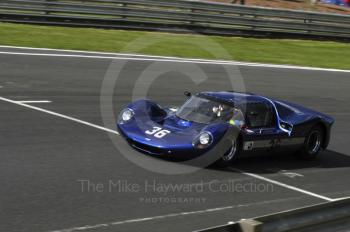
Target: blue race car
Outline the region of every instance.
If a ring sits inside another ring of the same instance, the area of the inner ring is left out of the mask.
[[[249,93],[243,93],[227,91],[219,92],[201,92],[193,95],[188,92],[184,92],[188,99],[180,108],[164,108],[149,100],[138,100],[131,103],[120,113],[117,124],[118,130],[131,146],[137,150],[150,155],[177,160],[186,160],[195,158],[199,156],[209,155],[214,153],[218,155],[216,163],[222,166],[227,166],[239,156],[255,154],[275,153],[284,154],[291,151],[304,160],[310,160],[316,157],[320,151],[327,148],[330,139],[331,127],[335,120],[331,117],[295,104]]]

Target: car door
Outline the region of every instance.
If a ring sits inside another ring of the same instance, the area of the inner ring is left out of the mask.
[[[264,102],[258,102],[254,103],[248,103],[246,107],[246,123],[247,127],[245,130],[245,137],[243,146],[243,150],[248,151],[254,151],[263,152],[267,151],[276,150],[280,147],[282,139],[289,135],[285,132],[280,130],[277,124],[277,118],[274,108],[271,104]]]

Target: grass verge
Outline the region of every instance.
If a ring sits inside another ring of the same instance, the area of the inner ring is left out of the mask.
[[[350,69],[350,44],[346,43],[328,42],[320,41],[263,39],[232,37],[208,36],[188,34],[175,34],[165,33],[96,29],[42,26],[6,23],[0,23],[0,45],[6,45],[66,49],[81,50],[115,52],[133,53],[194,58],[205,58],[268,63],[279,64],[288,64],[306,66],[331,68],[346,69]]]

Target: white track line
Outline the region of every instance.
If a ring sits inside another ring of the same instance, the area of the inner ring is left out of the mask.
[[[22,101],[15,101],[19,103],[29,104],[44,103],[50,103],[53,101],[45,100],[26,100]]]
[[[269,182],[276,185],[292,190],[311,196],[322,199],[330,202],[338,200],[339,199],[334,199],[323,196],[309,191],[305,190],[289,185],[285,184],[281,182],[270,179],[259,175],[243,171],[239,169],[234,168],[230,168],[231,170],[236,171],[245,175],[247,175],[264,181]]]
[[[41,108],[33,106],[23,103],[9,99],[8,98],[0,97],[0,100],[18,105],[35,110],[52,115],[62,118],[66,119],[82,124],[101,130],[111,133],[119,135],[117,131],[110,129],[94,124],[78,119],[58,113]],[[249,176],[262,180],[278,185],[282,187],[296,191],[311,196],[322,199],[328,201],[334,201],[338,199],[335,199],[329,198],[321,195],[304,190],[299,188],[266,178],[262,176],[255,174],[242,171],[242,170],[231,168],[231,170],[236,171]]]
[[[2,97],[0,97],[0,100],[18,105],[35,110],[52,115],[62,118],[72,121],[89,126],[103,131],[119,135],[119,134],[117,131],[110,129],[94,124],[88,122],[75,118],[58,113],[48,110],[41,108],[16,101]]]
[[[175,57],[169,56],[146,55],[142,54],[122,53],[104,52],[92,51],[76,50],[62,49],[42,48],[24,47],[18,46],[20,47],[14,46],[10,46],[0,45],[0,48],[10,48],[14,49],[31,50],[44,51],[48,51],[76,53],[95,54],[102,55],[121,56],[126,56],[131,57],[129,56],[138,57],[157,58],[173,59],[186,60],[196,60],[196,59],[186,58]],[[205,60],[203,59],[197,59],[198,60]]]
[[[295,198],[291,198],[287,199],[280,199],[268,201],[264,201],[260,202],[247,204],[233,205],[222,207],[208,209],[195,211],[191,211],[176,213],[168,214],[157,216],[141,218],[131,219],[122,221],[118,221],[93,225],[87,225],[79,227],[74,227],[70,228],[51,231],[49,232],[68,232],[81,231],[93,229],[99,229],[118,225],[134,223],[141,222],[156,220],[169,218],[183,216],[202,214],[221,211],[226,210],[239,208],[246,207],[261,205],[275,203],[283,202],[287,200],[295,200]]]
[[[65,54],[43,53],[38,53],[16,52],[8,52],[0,51],[0,54],[14,55],[31,56],[55,57],[63,57],[82,58],[99,59],[120,60],[128,60],[141,61],[139,60],[146,61],[150,61],[169,62],[188,63],[209,64],[215,64],[230,65],[234,64],[232,62],[220,61],[214,63],[210,61],[204,61],[206,60],[200,61],[189,60],[171,59],[147,58],[142,58],[142,59],[135,57],[128,57],[106,56],[95,56],[89,55],[69,54]],[[238,62],[233,65],[240,65],[242,64]]]
[[[232,61],[218,60],[196,59],[183,58],[164,56],[152,56],[133,54],[115,53],[97,52],[66,50],[39,48],[14,47],[8,46],[0,46],[4,48],[13,48],[30,50],[47,51],[56,51],[76,53],[96,54],[100,54],[105,56],[95,55],[69,54],[42,53],[22,52],[18,52],[0,51],[0,54],[18,55],[37,56],[65,57],[87,58],[104,59],[130,60],[155,61],[173,62],[188,63],[208,64],[231,65],[239,66],[258,67],[270,68],[287,69],[292,69],[314,71],[342,72],[350,73],[350,70],[346,70],[326,68],[306,67],[301,66],[269,64],[257,63],[244,62]]]

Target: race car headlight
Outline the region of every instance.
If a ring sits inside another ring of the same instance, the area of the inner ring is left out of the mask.
[[[199,140],[200,144],[205,145],[209,144],[210,142],[210,135],[207,133],[203,133],[199,136]]]
[[[124,109],[121,113],[119,117],[119,118],[118,122],[120,123],[124,123],[129,121],[133,118],[134,114],[134,111],[132,109],[126,108],[128,109]]]
[[[197,148],[205,148],[209,146],[212,142],[213,141],[213,137],[212,137],[211,133],[207,132],[201,132],[194,140],[193,142],[193,146]]]

